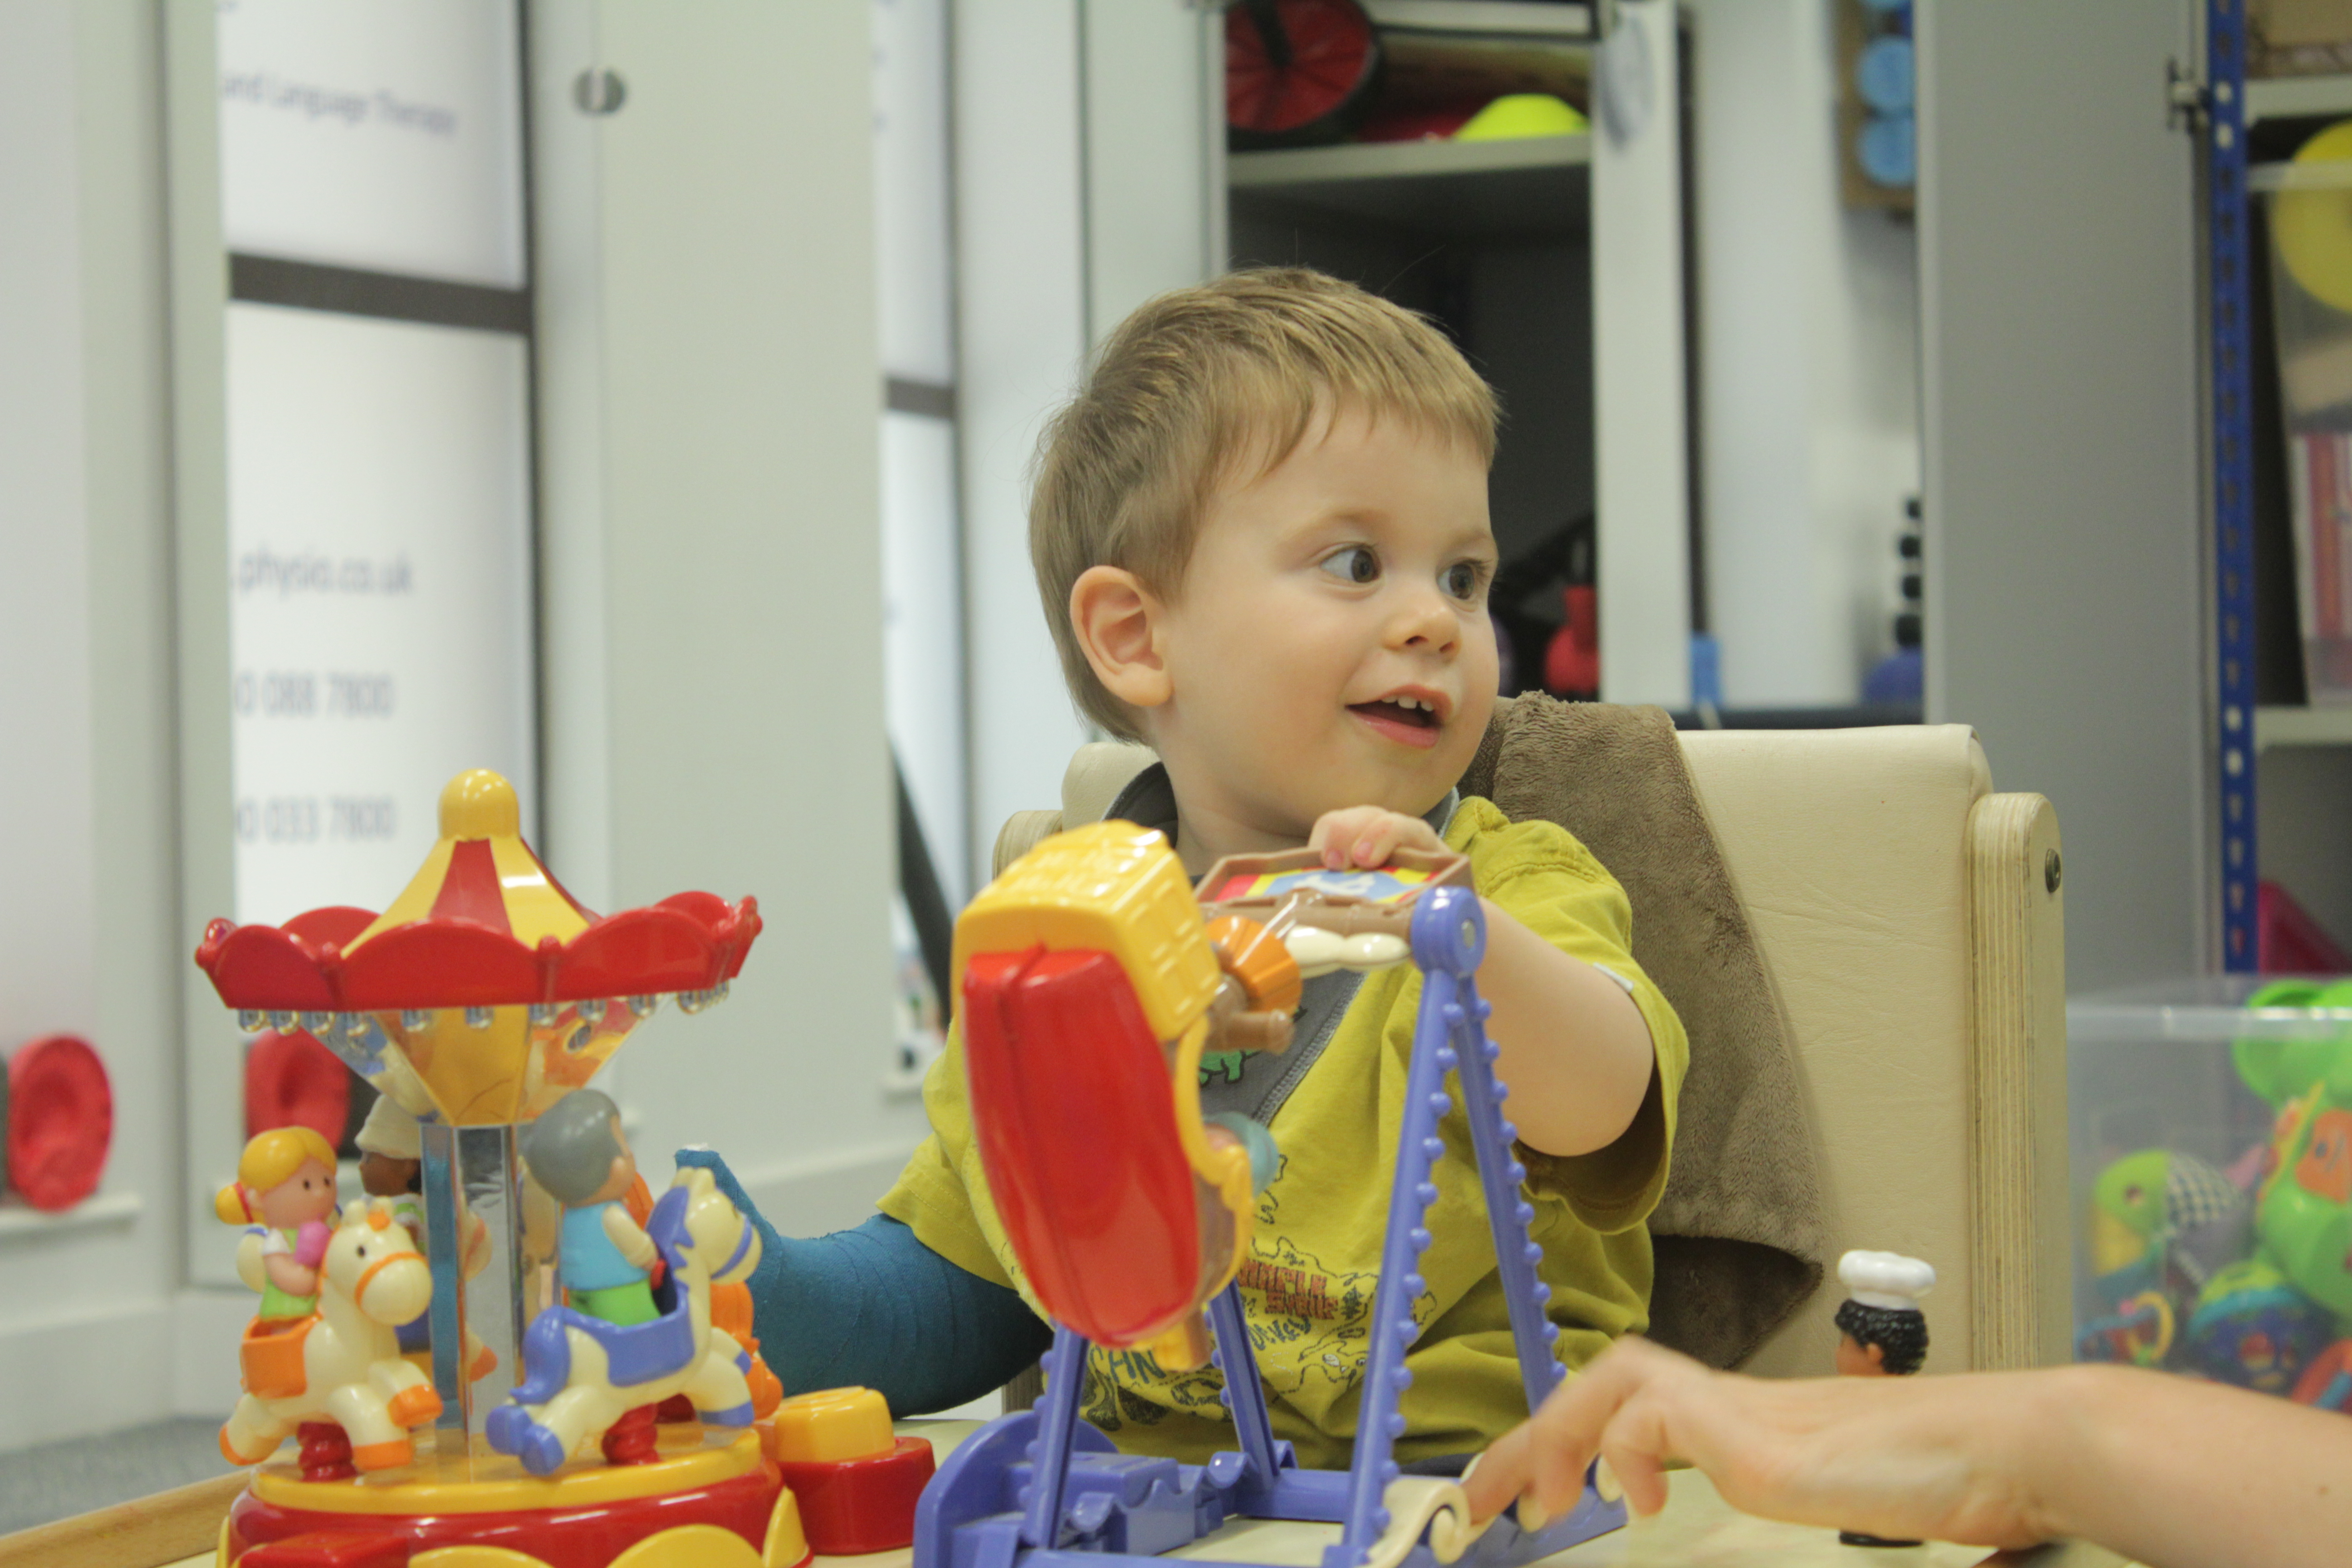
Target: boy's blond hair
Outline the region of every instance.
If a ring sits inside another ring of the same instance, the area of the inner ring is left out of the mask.
[[[1220,483],[1245,483],[1285,460],[1307,433],[1319,405],[1360,408],[1376,418],[1396,417],[1429,431],[1492,463],[1497,411],[1493,393],[1443,333],[1425,319],[1342,280],[1303,268],[1244,270],[1151,300],[1129,317],[1103,346],[1082,388],[1049,424],[1041,443],[1030,507],[1030,542],[1038,586],[1072,695],[1084,714],[1115,735],[1140,740],[1133,713],[1100,684],[1077,641],[1068,610],[1073,584],[1097,563],[1128,569],[1163,599],[1177,594],[1204,508]]]

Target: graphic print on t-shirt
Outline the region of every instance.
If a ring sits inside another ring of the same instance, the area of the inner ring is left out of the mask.
[[[1293,1396],[1321,1382],[1344,1391],[1361,1380],[1379,1271],[1336,1268],[1299,1247],[1280,1227],[1281,1173],[1260,1196],[1251,1250],[1236,1276],[1260,1375],[1271,1397]],[[1173,1410],[1211,1420],[1229,1419],[1219,1400],[1223,1376],[1212,1365],[1171,1375],[1147,1351],[1118,1352],[1097,1346],[1091,1351],[1083,1415],[1108,1433],[1128,1424],[1151,1426]],[[1415,1304],[1415,1318],[1425,1322],[1434,1310],[1434,1295],[1426,1292]]]

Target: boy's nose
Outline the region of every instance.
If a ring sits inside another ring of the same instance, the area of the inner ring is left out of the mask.
[[[1460,623],[1449,605],[1433,589],[1410,590],[1389,619],[1389,645],[1399,649],[1417,647],[1436,652],[1450,652],[1460,639]]]

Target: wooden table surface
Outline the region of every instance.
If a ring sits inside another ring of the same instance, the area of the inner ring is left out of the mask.
[[[2032,1568],[2126,1568],[2123,1559],[2103,1550],[2076,1543],[2000,1558],[1979,1548],[1935,1543],[1914,1549],[1866,1549],[1843,1545],[1833,1531],[1782,1524],[1739,1514],[1722,1500],[1705,1476],[1690,1471],[1672,1478],[1669,1505],[1661,1514],[1546,1560],[1543,1568],[1971,1568],[1987,1563],[2028,1565]],[[1243,1521],[1169,1556],[1212,1562],[1249,1562],[1282,1568],[1319,1568],[1321,1549],[1337,1536],[1337,1526]],[[857,1557],[815,1559],[812,1568],[911,1568],[911,1549]],[[214,1568],[210,1552],[175,1563],[171,1568]]]
[[[2002,1557],[1977,1548],[1935,1543],[1910,1549],[1866,1549],[1843,1545],[1833,1531],[1767,1521],[1733,1510],[1701,1473],[1683,1472],[1671,1477],[1669,1502],[1662,1513],[1548,1559],[1542,1568],[1975,1568],[1979,1564],[2030,1565],[2033,1568],[2129,1568],[2113,1552],[2076,1543]],[[211,1545],[194,1555],[159,1554],[151,1548],[160,1519],[174,1510],[161,1506],[177,1498],[178,1553],[215,1535],[238,1477],[0,1539],[0,1568],[214,1568]],[[1205,1562],[1249,1562],[1286,1568],[1319,1568],[1321,1550],[1337,1536],[1337,1526],[1273,1521],[1236,1521],[1208,1539],[1168,1555]],[[899,1430],[931,1437],[943,1453],[978,1426],[971,1421],[899,1423]],[[860,1557],[816,1559],[813,1568],[912,1568],[910,1549]]]

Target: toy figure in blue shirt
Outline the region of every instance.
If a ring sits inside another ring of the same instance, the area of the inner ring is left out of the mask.
[[[650,1271],[657,1263],[656,1248],[623,1204],[637,1175],[613,1101],[600,1090],[574,1090],[541,1117],[524,1133],[522,1152],[534,1179],[565,1207],[558,1248],[558,1276],[573,1310],[621,1327],[649,1321],[659,1315],[651,1292]]]

